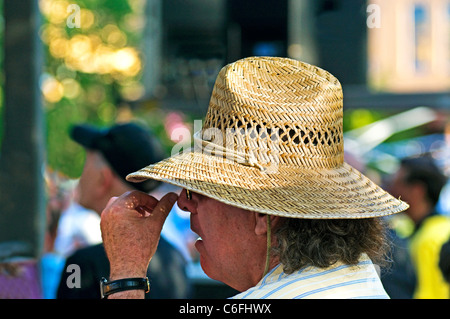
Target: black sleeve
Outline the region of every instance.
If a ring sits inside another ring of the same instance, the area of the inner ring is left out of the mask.
[[[439,263],[439,267],[442,273],[445,280],[450,283],[450,239],[441,247]]]
[[[100,293],[99,282],[102,277],[108,278],[109,274],[109,263],[104,250],[103,245],[97,245],[91,247],[80,249],[67,259],[61,278],[57,294],[57,299],[100,299]],[[76,278],[75,272],[67,271],[69,265],[75,265],[79,271],[79,277]]]

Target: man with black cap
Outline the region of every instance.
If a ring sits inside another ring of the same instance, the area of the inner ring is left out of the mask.
[[[157,139],[148,131],[133,123],[119,124],[107,129],[99,129],[85,125],[75,126],[71,132],[71,138],[86,149],[86,160],[83,171],[78,184],[79,203],[83,206],[93,210],[100,214],[111,197],[117,196],[132,190],[136,190],[161,196],[165,185],[153,180],[148,183],[132,184],[125,180],[126,175],[147,164],[156,162],[164,158],[163,150]],[[185,270],[186,261],[180,252],[161,236],[157,251],[153,258],[155,261],[148,267],[148,276],[151,286],[157,288],[151,290],[147,298],[188,298],[190,289]],[[80,285],[68,284],[71,280],[71,272],[63,272],[57,296],[61,299],[68,298],[100,298],[99,283],[103,277],[108,278],[109,274],[109,263],[102,244],[80,249],[67,259],[65,269],[72,264],[79,265],[81,278]]]

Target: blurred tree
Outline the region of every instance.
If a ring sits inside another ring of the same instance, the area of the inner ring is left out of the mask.
[[[68,133],[72,125],[82,122],[87,122],[100,126],[109,125],[116,121],[123,103],[134,101],[142,97],[144,89],[141,83],[141,77],[143,65],[141,53],[138,49],[145,20],[143,15],[146,0],[78,0],[75,4],[65,0],[40,0],[39,5],[43,18],[43,23],[39,33],[44,46],[45,58],[45,69],[40,80],[40,87],[43,94],[47,126],[46,127],[47,161],[50,167],[70,177],[79,177],[84,161],[84,153],[80,147],[70,140]]]
[[[35,257],[40,253],[45,225],[45,199],[42,170],[44,162],[42,103],[37,86],[42,64],[41,46],[38,42],[37,33],[37,26],[39,22],[39,13],[35,1],[5,1],[3,6],[5,19],[3,75],[5,80],[3,84],[5,93],[2,114],[4,119],[2,131],[3,139],[0,151],[0,242],[3,246],[0,250],[4,258],[18,256]]]

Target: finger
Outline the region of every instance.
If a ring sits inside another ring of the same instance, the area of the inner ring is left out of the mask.
[[[132,210],[140,212],[150,212],[154,209],[158,202],[157,199],[145,193],[138,191],[132,191],[126,193],[119,197],[118,204],[128,210]]]
[[[169,193],[165,195],[164,195],[158,203],[154,208],[152,212],[152,215],[163,223],[167,217],[172,208],[176,202],[178,198],[178,195],[174,193]]]
[[[117,197],[111,197],[107,204],[106,203],[105,209],[111,206],[113,202],[114,202],[119,198]]]
[[[119,197],[111,197],[105,207],[102,211],[100,215],[101,217],[105,215],[106,214],[105,212],[109,210],[109,209],[118,198]]]

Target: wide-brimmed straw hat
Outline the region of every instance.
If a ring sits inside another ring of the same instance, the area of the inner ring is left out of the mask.
[[[234,206],[257,212],[293,218],[363,218],[385,216],[408,209],[407,204],[393,197],[344,161],[343,118],[343,94],[339,81],[327,71],[306,63],[286,58],[264,57],[251,57],[234,62],[222,68],[216,80],[202,129],[194,134],[195,145],[192,149],[174,155],[169,158],[128,175],[128,181],[138,182],[148,179],[155,179],[172,184]]]

